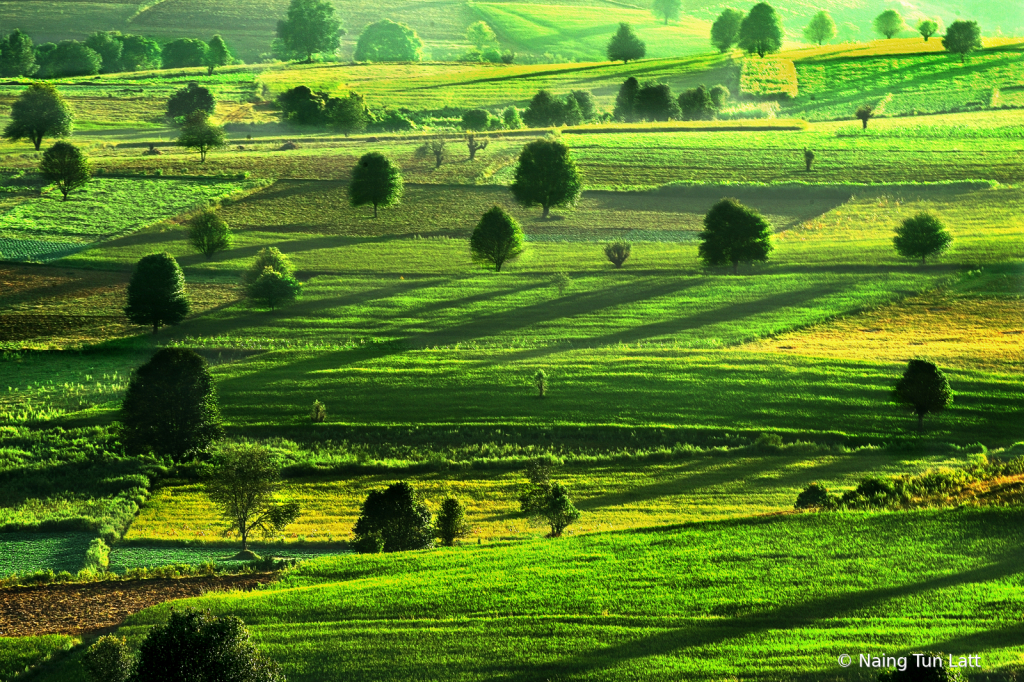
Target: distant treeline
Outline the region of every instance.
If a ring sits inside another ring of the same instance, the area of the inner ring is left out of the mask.
[[[132,71],[194,67],[206,67],[211,74],[219,66],[237,62],[221,37],[216,34],[208,43],[198,39],[184,38],[161,44],[149,38],[114,31],[96,32],[83,41],[67,40],[56,43],[35,44],[27,34],[16,29],[0,41],[0,77],[13,78],[20,77],[57,78]]]

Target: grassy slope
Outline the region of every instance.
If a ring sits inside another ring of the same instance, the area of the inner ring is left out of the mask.
[[[982,654],[986,672],[1016,663],[1021,626],[1013,614],[1021,606],[1021,512],[1015,508],[906,513],[803,515],[701,523],[561,539],[412,553],[400,556],[349,556],[309,563],[270,592],[213,596],[188,601],[190,605],[239,616],[250,625],[261,648],[282,663],[290,680],[521,680],[720,679],[724,675],[750,679],[865,679],[864,671],[839,669],[834,662],[840,653],[896,654],[925,648]],[[125,631],[134,638],[167,615],[168,604],[132,617]],[[79,680],[81,670],[71,658],[40,679]]]

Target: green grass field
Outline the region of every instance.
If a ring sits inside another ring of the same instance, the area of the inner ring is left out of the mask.
[[[60,571],[77,572],[83,567],[86,551],[93,536],[87,533],[49,533],[21,532],[19,533],[3,533],[0,542],[0,564],[4,576],[33,572],[47,568],[56,572]]]

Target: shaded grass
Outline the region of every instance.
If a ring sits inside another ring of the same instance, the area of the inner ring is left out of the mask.
[[[90,533],[53,533],[22,532],[0,534],[0,565],[5,576],[37,571],[43,568],[48,568],[56,572],[61,571],[76,572],[83,567],[86,550],[95,535]]]
[[[17,679],[29,669],[50,659],[55,653],[67,651],[81,642],[81,638],[64,635],[41,635],[43,636],[13,638],[9,637],[0,637],[0,679],[4,682]]]

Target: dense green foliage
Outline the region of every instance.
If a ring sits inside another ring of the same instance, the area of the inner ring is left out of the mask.
[[[178,146],[193,150],[200,154],[200,162],[205,162],[209,151],[226,146],[225,134],[223,128],[212,123],[207,112],[200,109],[188,114],[182,124],[180,133],[176,141]]]
[[[888,39],[891,39],[901,32],[908,29],[902,17],[897,10],[890,9],[884,11],[875,18],[873,22],[873,27],[876,32]]]
[[[207,210],[201,212],[189,220],[188,239],[191,246],[208,259],[218,252],[227,249],[231,244],[231,234],[228,224],[215,212]]]
[[[203,110],[209,115],[214,115],[216,108],[216,97],[208,88],[201,86],[195,82],[191,82],[186,87],[176,91],[167,101],[167,116],[172,119],[185,118],[197,111]]]
[[[908,408],[918,416],[919,429],[923,429],[923,419],[928,414],[945,410],[953,402],[953,393],[946,375],[932,363],[924,360],[915,359],[910,361],[902,377],[897,381],[893,394],[894,399]]]
[[[155,335],[161,326],[179,324],[189,313],[191,308],[185,287],[184,274],[177,262],[170,254],[165,252],[147,256],[139,260],[134,269],[127,290],[127,300],[124,310],[125,315],[135,324],[152,326]]]
[[[952,242],[952,237],[940,220],[930,213],[920,213],[915,216],[907,218],[896,228],[896,234],[893,239],[894,246],[901,257],[913,259],[920,259],[922,266],[928,257],[937,255],[947,250]]]
[[[783,28],[781,19],[773,7],[764,1],[754,6],[743,19],[739,31],[737,41],[739,47],[752,54],[757,53],[762,59],[768,54],[777,52],[781,50],[783,39]]]
[[[21,139],[29,139],[38,151],[44,137],[64,137],[72,134],[74,116],[61,95],[53,85],[45,83],[34,83],[23,91],[11,107],[10,120],[4,129],[3,137],[15,142]]]
[[[551,207],[573,207],[578,202],[582,188],[582,180],[576,163],[567,145],[557,140],[537,140],[527,144],[520,154],[515,170],[515,178],[511,188],[512,194],[520,205],[528,207],[539,205],[543,208],[543,218],[549,217]]]
[[[470,247],[475,257],[494,265],[496,272],[500,272],[504,263],[517,257],[524,251],[524,235],[519,223],[499,206],[495,206],[483,215],[470,237]]]
[[[756,211],[749,209],[733,199],[724,199],[711,208],[705,217],[703,230],[700,234],[701,243],[699,249],[699,255],[707,266],[718,266],[731,263],[735,275],[740,262],[765,262],[773,248],[771,241],[773,230],[770,224]]]
[[[337,50],[340,44],[340,36],[344,33],[341,22],[336,18],[333,4],[324,0],[291,0],[286,18],[277,22],[277,36],[285,50],[298,55],[305,55],[307,62],[311,62],[314,53],[330,54]]]
[[[92,178],[92,172],[91,165],[81,149],[70,143],[58,141],[44,153],[40,166],[40,170],[43,176],[57,186],[63,196],[63,200],[67,201],[69,193],[86,185]]]
[[[635,32],[630,24],[624,22],[619,24],[617,32],[608,43],[607,56],[610,61],[621,61],[625,64],[633,60],[642,59],[646,54],[646,44]]]
[[[804,30],[804,38],[819,45],[835,37],[836,33],[836,26],[834,20],[828,12],[824,11],[820,11],[813,17]]]
[[[434,532],[431,513],[410,484],[403,481],[394,484],[383,490],[371,491],[363,504],[360,515],[353,529],[354,539],[350,546],[359,553],[392,552],[432,548]]]
[[[465,507],[459,500],[453,497],[448,497],[443,500],[436,519],[436,528],[437,538],[441,540],[442,545],[448,547],[454,546],[456,540],[469,534],[470,528],[465,519]]]
[[[374,218],[378,218],[378,208],[385,208],[397,205],[401,199],[404,187],[400,168],[389,158],[378,152],[371,152],[360,157],[352,175],[352,180],[349,186],[349,199],[353,206],[373,205]]]
[[[417,62],[421,60],[423,45],[416,32],[407,25],[384,19],[364,27],[361,33],[353,56],[355,60],[374,62],[403,61]]]
[[[982,47],[981,30],[976,21],[954,21],[947,29],[947,33],[942,40],[943,46],[948,52],[959,55],[961,63],[965,63],[968,54]]]
[[[0,36],[0,77],[8,78],[32,75],[36,71],[35,54],[31,38],[17,29],[15,29],[5,37]]]
[[[739,40],[740,31],[745,15],[738,10],[727,8],[715,19],[711,29],[711,43],[722,53],[728,52]]]

